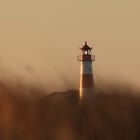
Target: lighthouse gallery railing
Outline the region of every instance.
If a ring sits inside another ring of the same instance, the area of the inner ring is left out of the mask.
[[[79,55],[78,57],[77,55],[77,60],[80,61],[95,61],[95,55]]]

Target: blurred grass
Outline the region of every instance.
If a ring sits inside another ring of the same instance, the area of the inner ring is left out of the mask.
[[[140,98],[132,95],[138,94],[138,91],[132,90],[125,85],[120,88],[116,85],[111,86],[107,88],[101,89],[97,88],[94,94],[94,98],[91,104],[81,106],[79,102],[78,91],[75,90],[71,91],[48,94],[43,90],[36,88],[26,88],[22,86],[12,87],[8,85],[1,83],[0,88],[0,140],[94,140],[140,140]]]

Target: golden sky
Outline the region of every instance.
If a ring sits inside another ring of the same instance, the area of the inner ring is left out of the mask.
[[[76,58],[79,53],[79,48],[84,42],[86,40],[92,48],[94,45],[94,49],[96,56],[96,61],[93,66],[95,79],[101,78],[105,79],[108,77],[114,80],[124,79],[133,83],[139,85],[140,81],[140,31],[140,7],[139,9],[140,1],[138,0],[65,0],[58,0],[60,1],[48,0],[0,0],[0,55],[1,71],[5,71],[4,68],[7,69],[9,75],[14,73],[20,77],[31,80],[31,82],[45,82],[51,90],[55,84],[56,89],[60,89],[65,87],[65,80],[71,87],[78,87],[79,73],[79,64],[76,59]]]

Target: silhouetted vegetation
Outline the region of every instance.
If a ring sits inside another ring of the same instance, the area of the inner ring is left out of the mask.
[[[111,87],[106,90],[96,89],[93,100],[91,104],[86,104],[82,105],[79,101],[78,95],[78,91],[71,91],[48,94],[44,91],[39,89],[33,88],[26,89],[21,86],[12,88],[7,86],[8,85],[1,84],[0,89],[0,140],[140,140],[140,99],[131,95],[139,94],[135,91],[131,90],[124,86],[123,89],[118,89],[118,86]],[[27,92],[25,97],[24,92]]]

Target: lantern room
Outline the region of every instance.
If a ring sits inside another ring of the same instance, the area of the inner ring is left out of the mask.
[[[91,53],[92,48],[90,48],[87,44],[87,42],[85,42],[85,45],[81,48],[80,48],[82,52],[83,55],[90,55]]]
[[[80,47],[81,53],[80,57],[79,55],[78,57],[78,61],[95,61],[95,57],[96,56],[92,55],[92,50],[91,52],[92,48],[87,45],[87,42],[85,42],[85,44],[81,49]]]

